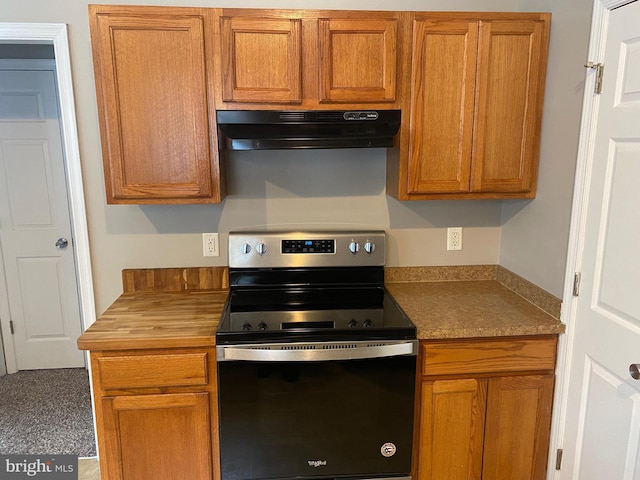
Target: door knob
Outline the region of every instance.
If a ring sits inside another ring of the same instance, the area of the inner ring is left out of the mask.
[[[56,248],[61,249],[65,249],[68,245],[68,240],[65,238],[62,237],[58,239],[55,244]]]
[[[629,367],[629,372],[631,377],[636,380],[640,380],[640,364],[631,364]]]

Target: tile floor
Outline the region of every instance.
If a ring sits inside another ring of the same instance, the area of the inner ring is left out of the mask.
[[[100,480],[100,476],[99,463],[97,458],[80,458],[78,461],[78,474],[79,472],[78,480]]]

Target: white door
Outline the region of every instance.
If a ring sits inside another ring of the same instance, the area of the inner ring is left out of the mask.
[[[565,480],[640,480],[640,380],[632,378],[629,365],[640,364],[640,1],[610,11],[605,25],[603,90],[597,101],[592,162],[586,169],[584,199],[584,210],[572,215],[582,215],[582,253],[577,262],[577,270],[581,272],[580,294],[577,298],[565,300],[574,303],[573,336],[568,356],[569,368],[564,435],[559,446],[564,452],[559,478]]]
[[[3,263],[6,292],[0,290],[0,295],[6,294],[13,327],[11,338],[3,341],[12,341],[18,370],[52,368],[84,367],[84,355],[77,349],[76,341],[81,332],[81,326],[75,265],[58,109],[54,65],[44,69],[15,70],[0,68],[0,245]]]

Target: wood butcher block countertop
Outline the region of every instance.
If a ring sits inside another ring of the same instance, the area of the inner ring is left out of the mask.
[[[78,347],[83,350],[115,350],[192,347],[211,347],[215,345],[215,334],[228,292],[226,289],[215,291],[171,292],[146,292],[124,293],[78,338]]]
[[[565,326],[559,320],[560,304],[559,300],[498,266],[481,266],[477,267],[399,267],[385,270],[386,288],[416,326],[419,339],[476,338],[539,335],[556,335],[564,332]],[[78,347],[83,350],[116,350],[193,347],[211,347],[215,345],[215,333],[228,293],[224,280],[226,271],[169,271],[157,270],[123,271],[125,291],[78,339]],[[194,284],[200,288],[190,290]],[[184,281],[183,287],[175,286]],[[183,291],[172,291],[184,287]]]

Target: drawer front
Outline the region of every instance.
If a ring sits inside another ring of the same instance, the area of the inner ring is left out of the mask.
[[[557,338],[521,338],[478,340],[429,341],[421,343],[422,365],[422,375],[434,375],[487,374],[523,371],[552,371],[555,367]]]
[[[162,354],[153,354],[134,356],[99,357],[97,361],[98,365],[100,382],[103,389],[122,388],[169,387],[206,385],[208,381],[207,352],[198,353]]]

